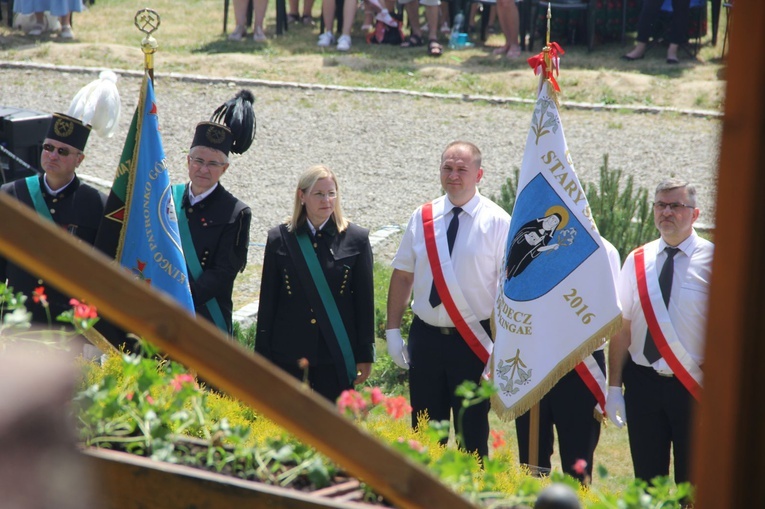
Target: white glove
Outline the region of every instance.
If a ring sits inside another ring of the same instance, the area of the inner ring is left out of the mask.
[[[621,387],[609,386],[608,391],[605,408],[606,414],[613,423],[619,428],[621,428],[627,423],[625,406],[625,402]]]
[[[408,354],[400,329],[386,329],[385,333],[386,337],[388,353],[396,365],[403,369],[409,369]]]

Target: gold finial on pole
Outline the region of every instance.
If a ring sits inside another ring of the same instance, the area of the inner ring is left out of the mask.
[[[149,73],[151,79],[153,80],[153,73],[154,65],[153,56],[158,48],[158,42],[151,34],[159,28],[161,21],[159,14],[155,11],[151,9],[145,8],[137,12],[134,19],[135,26],[142,32],[146,34],[141,43],[143,52],[145,56],[145,68]]]
[[[550,45],[551,23],[551,3],[548,2],[546,18],[547,21],[546,26],[546,44],[543,50],[545,66],[545,69],[552,69],[552,63],[550,53]]]

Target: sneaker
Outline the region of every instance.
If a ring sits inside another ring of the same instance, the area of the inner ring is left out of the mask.
[[[303,15],[301,19],[302,19],[302,24],[305,26],[314,26],[314,21],[312,16],[310,15]]]
[[[337,45],[337,50],[340,51],[349,51],[351,47],[351,37],[347,35],[342,35],[339,39]]]
[[[241,41],[246,35],[247,30],[245,26],[238,25],[232,33],[228,37],[228,41]]]
[[[71,40],[74,39],[74,34],[70,25],[63,25],[59,37],[59,38],[67,40]]]
[[[34,24],[27,34],[31,36],[38,36],[42,35],[43,32],[45,27],[41,24]]]
[[[335,42],[335,38],[332,32],[328,31],[319,35],[317,45],[320,47],[328,47]]]
[[[398,27],[398,22],[390,14],[387,9],[384,9],[374,17],[376,20],[381,21],[387,25],[393,27]]]
[[[451,28],[449,26],[445,21],[440,28],[440,32],[444,34],[448,34],[451,32]]]
[[[253,41],[256,42],[263,42],[267,41],[267,37],[264,33],[262,28],[258,28],[254,31],[253,36]]]

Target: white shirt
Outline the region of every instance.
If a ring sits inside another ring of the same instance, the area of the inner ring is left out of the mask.
[[[191,188],[191,185],[188,186],[188,197],[190,205],[193,206],[200,202],[212,193],[217,187],[218,183],[216,184],[206,191],[197,196],[194,195]]]
[[[70,181],[60,188],[54,191],[49,185],[47,181],[47,174],[43,174],[43,182],[46,189],[49,194],[53,196],[56,196],[72,183],[76,175],[72,174]]]
[[[694,230],[688,238],[677,246],[680,250],[674,257],[674,270],[668,311],[673,326],[677,333],[679,341],[698,365],[703,363],[708,296],[714,247],[712,243],[699,237]],[[634,252],[628,256],[620,273],[617,289],[624,318],[631,321],[631,341],[629,351],[633,361],[642,366],[651,365],[643,354],[647,325],[640,301],[637,287],[634,256]],[[644,250],[654,250],[656,254],[656,274],[659,274],[667,258],[664,248],[668,246],[662,238],[644,245]],[[671,373],[671,369],[662,357],[652,365],[658,372]]]
[[[451,257],[457,281],[469,305],[478,319],[483,320],[489,318],[493,309],[503,265],[503,259],[510,222],[510,215],[490,200],[477,193],[464,207],[459,217],[459,226]],[[428,324],[441,327],[454,327],[442,303],[433,309],[429,301],[433,279],[425,244],[422,221],[422,206],[412,214],[398,250],[391,264],[393,268],[414,274],[414,284],[412,309],[415,314]],[[445,195],[434,201],[444,200],[444,217],[448,225],[453,216],[453,205]]]

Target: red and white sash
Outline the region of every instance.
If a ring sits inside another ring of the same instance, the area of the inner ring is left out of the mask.
[[[466,299],[460,288],[451,262],[446,237],[446,225],[443,217],[444,199],[435,205],[437,209],[434,214],[434,206],[433,202],[426,203],[422,209],[422,216],[424,236],[428,259],[437,291],[448,314],[463,339],[482,362],[488,363],[493,347],[493,342],[468,304]]]
[[[689,392],[698,400],[701,393],[703,374],[700,368],[680,342],[676,332],[671,322],[667,308],[664,304],[656,272],[656,254],[654,249],[646,250],[641,246],[635,252],[635,267],[638,290],[641,305],[648,327],[655,342],[659,353],[666,361],[670,368]]]
[[[581,362],[575,366],[575,370],[596,399],[597,403],[595,409],[600,415],[605,415],[605,407],[606,399],[605,392],[607,381],[605,375],[592,355],[589,355]]]

